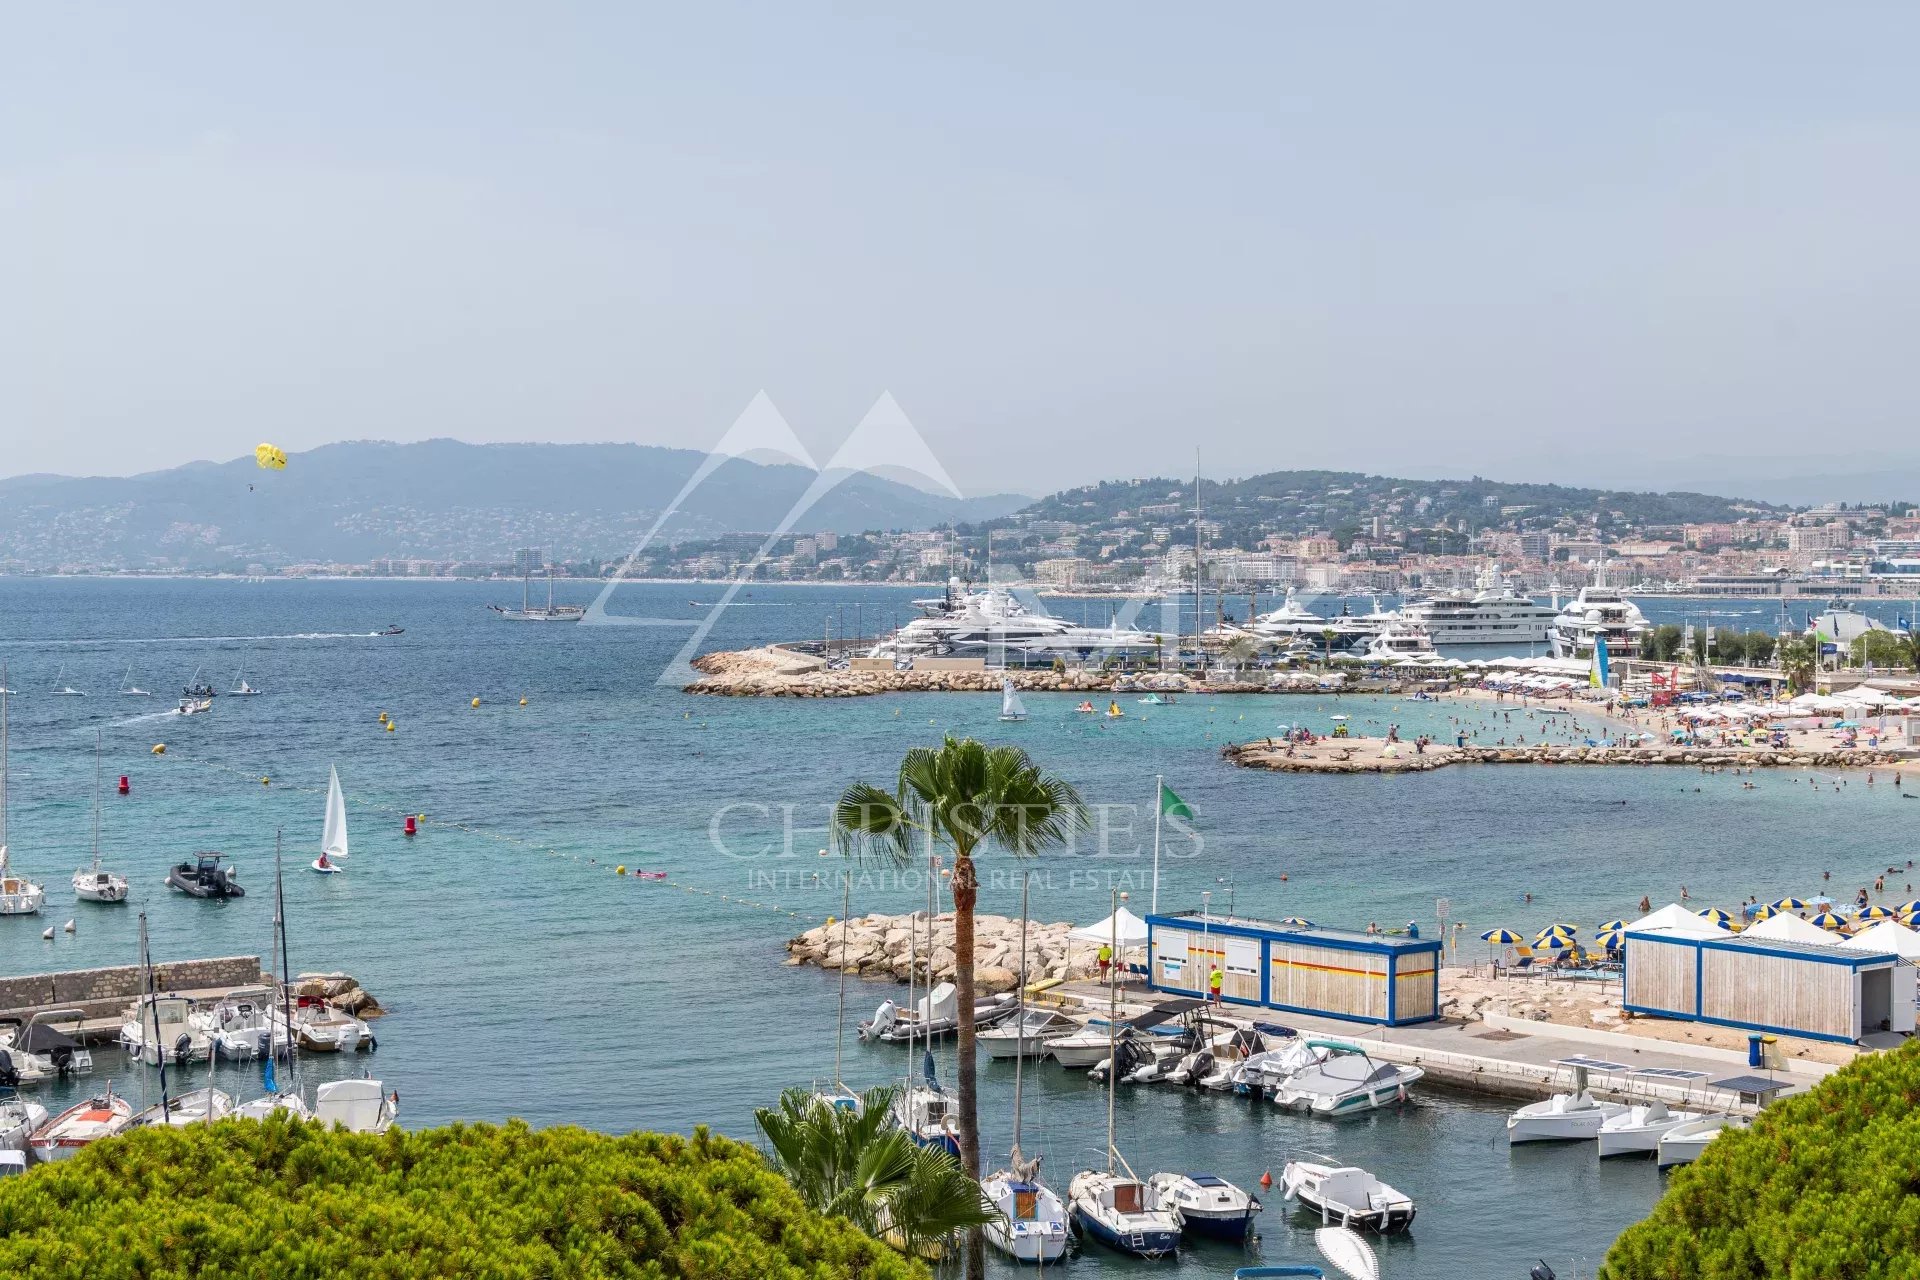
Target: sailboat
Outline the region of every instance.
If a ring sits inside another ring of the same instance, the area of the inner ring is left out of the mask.
[[[1016,1054],[1013,1126],[1013,1139],[1007,1167],[988,1176],[981,1184],[982,1193],[1001,1217],[983,1227],[987,1242],[1019,1262],[1047,1264],[1064,1256],[1068,1242],[1067,1210],[1058,1195],[1039,1180],[1040,1158],[1026,1159],[1020,1148],[1024,1053]],[[1016,1014],[1016,1025],[1024,1019],[1024,998],[1027,982],[1028,879],[1023,874],[1019,985],[1021,1013]]]
[[[547,565],[548,601],[544,608],[531,605],[529,591],[532,555],[521,556],[523,563],[523,601],[519,609],[496,605],[487,606],[506,620],[575,622],[584,617],[586,611],[584,606],[563,604],[555,605],[553,594],[553,575],[551,565]]]
[[[71,881],[77,899],[106,903],[124,902],[128,895],[128,882],[125,876],[101,870],[99,841],[100,821],[101,772],[100,768],[101,738],[97,729],[96,737],[94,803],[93,808],[93,855],[90,867],[76,870]]]
[[[1085,1170],[1075,1174],[1068,1186],[1072,1220],[1083,1235],[1119,1252],[1149,1259],[1172,1255],[1177,1251],[1182,1225],[1176,1213],[1160,1205],[1157,1194],[1148,1182],[1137,1178],[1116,1149],[1114,1090],[1119,1071],[1106,1072],[1109,1093],[1107,1113],[1107,1157],[1105,1170]],[[1115,1060],[1119,1022],[1115,978],[1110,975],[1109,1044],[1109,1063]],[[1117,916],[1122,895],[1114,891],[1114,953],[1118,953]]]
[[[276,1112],[285,1112],[299,1119],[310,1119],[312,1114],[299,1091],[292,1025],[291,988],[284,976],[290,971],[284,912],[284,893],[280,833],[276,831],[275,905],[268,959],[272,961],[277,950],[281,979],[278,985],[278,1007],[269,1010],[267,1044],[271,1051],[265,1059],[262,1079],[263,1095],[240,1104],[233,1113],[241,1118],[264,1120]],[[275,1067],[276,1056],[283,1054],[296,1078],[290,1091],[280,1090]]]
[[[123,675],[120,693],[124,696],[137,696],[150,697],[152,693],[129,683],[132,669],[131,663]]]
[[[62,682],[64,675],[64,663],[56,674],[55,687],[51,692],[57,696],[86,696],[84,692]]]
[[[930,1032],[923,1041],[920,1080],[916,1082],[912,1076],[915,1031],[922,1020],[908,1022],[907,1047],[908,1070],[901,1091],[890,1107],[894,1120],[920,1147],[944,1149],[958,1159],[960,1152],[953,1101],[938,1082]],[[926,914],[929,958],[927,985],[933,988],[932,955],[933,887],[937,880],[937,859],[930,859],[928,882],[928,909]],[[912,1008],[913,975],[918,963],[918,936],[910,922],[909,1004]],[[926,1001],[929,1015],[935,1005],[931,990]]]
[[[1001,721],[1010,722],[1024,721],[1027,717],[1027,711],[1017,693],[1010,677],[1003,677],[1002,690],[1002,709],[999,717]]]
[[[244,665],[236,675],[235,686],[227,692],[232,696],[257,696],[261,691],[250,686],[244,679]]]
[[[844,1043],[844,1026],[846,971],[845,956],[847,945],[850,910],[851,870],[845,873],[843,888],[843,907],[840,919],[841,927],[841,963],[837,966],[839,970],[839,982],[834,1075],[831,1089],[815,1088],[814,1098],[829,1108],[852,1110],[857,1113],[862,1109],[862,1098],[845,1084],[842,1075],[842,1054]]]
[[[326,804],[321,854],[310,865],[314,872],[324,874],[336,874],[344,870],[336,863],[349,858],[348,837],[344,799],[336,769],[330,765],[330,778]]]
[[[10,691],[6,687],[5,668],[0,666],[0,915],[38,914],[43,907],[45,896],[44,887],[14,873],[10,865],[7,828],[8,790],[8,703]]]

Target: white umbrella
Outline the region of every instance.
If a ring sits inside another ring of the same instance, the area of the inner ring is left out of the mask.
[[[1096,923],[1074,929],[1069,934],[1070,938],[1100,944],[1115,943],[1117,930],[1117,946],[1122,949],[1145,946],[1148,941],[1148,930],[1145,922],[1123,906],[1118,912]]]

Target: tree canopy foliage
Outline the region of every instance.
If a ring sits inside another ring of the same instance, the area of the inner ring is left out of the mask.
[[[568,1127],[534,1130],[524,1124],[456,1126],[370,1138],[276,1117],[266,1122],[228,1121],[208,1127],[144,1129],[95,1145],[60,1163],[0,1182],[0,1274],[43,1280],[158,1280],[219,1275],[224,1280],[403,1280],[477,1276],[495,1280],[712,1277],[925,1280],[926,1270],[841,1221],[820,1217],[749,1147],[699,1131],[691,1138],[646,1132],[613,1137]]]
[[[1898,1050],[1865,1056],[1804,1094],[1777,1103],[1763,1112],[1748,1132],[1726,1132],[1708,1145],[1698,1162],[1678,1170],[1650,1216],[1617,1239],[1601,1272],[1603,1280],[1757,1280],[1772,1277],[1811,1280],[1851,1277],[1902,1280],[1920,1276],[1920,1169],[1912,1155],[1920,1146],[1920,1043],[1910,1042]]]

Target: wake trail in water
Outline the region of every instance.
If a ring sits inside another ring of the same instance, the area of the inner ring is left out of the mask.
[[[126,727],[154,720],[178,717],[180,713],[176,708],[162,711],[151,712],[116,721],[111,722],[110,727]]]
[[[48,647],[64,645],[150,645],[271,641],[306,641],[375,638],[382,637],[383,632],[307,632],[262,635],[187,636],[171,637],[107,637],[56,639],[28,639],[0,641],[0,647]]]

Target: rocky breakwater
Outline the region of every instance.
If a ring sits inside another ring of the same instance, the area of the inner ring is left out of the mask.
[[[1226,759],[1240,766],[1282,772],[1359,773],[1425,771],[1460,763],[1497,764],[1805,768],[1837,769],[1892,765],[1912,760],[1907,754],[1878,750],[1669,746],[1613,747],[1542,743],[1530,746],[1428,746],[1423,754],[1407,743],[1386,744],[1382,739],[1326,739],[1309,746],[1296,746],[1290,754],[1286,743],[1268,739],[1229,745],[1221,752]]]
[[[1050,669],[968,670],[830,670],[813,657],[772,646],[748,650],[717,652],[698,657],[691,664],[702,676],[684,687],[684,692],[723,696],[823,698],[859,697],[894,692],[1000,692],[1003,677],[1010,678],[1020,691],[1096,692],[1112,688],[1112,677],[1097,672],[1079,671],[1056,672]]]
[[[789,965],[811,964],[860,976],[906,981],[910,973],[917,979],[951,980],[955,968],[953,913],[933,916],[930,952],[927,912],[910,915],[872,914],[844,921],[834,921],[812,929],[788,941]],[[980,991],[992,994],[1011,990],[1018,986],[1021,967],[1021,922],[1014,918],[981,914],[975,917],[975,979]],[[1098,944],[1068,939],[1072,924],[1027,922],[1025,970],[1031,983],[1046,978],[1068,979],[1085,976],[1094,969]]]
[[[364,989],[355,978],[343,973],[302,973],[295,979],[294,994],[300,997],[321,998],[329,1004],[353,1016],[366,1020],[382,1016],[386,1011],[369,992]]]

